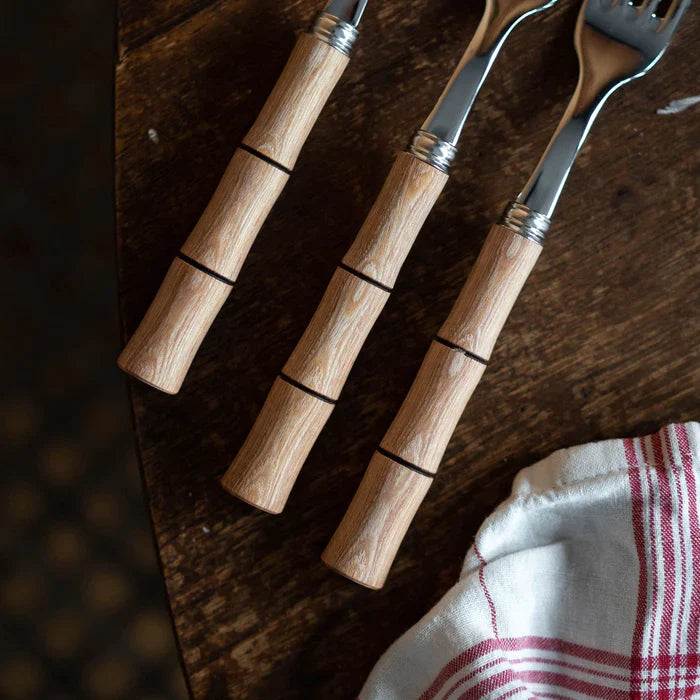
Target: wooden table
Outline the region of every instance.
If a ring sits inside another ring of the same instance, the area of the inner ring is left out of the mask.
[[[577,162],[540,260],[505,329],[490,366],[452,440],[439,475],[404,542],[385,589],[374,593],[327,571],[318,558],[348,504],[366,466],[478,252],[490,222],[522,186],[550,136],[576,80],[577,64],[571,40],[578,4],[569,2],[518,27],[481,93],[465,131],[452,176],[404,268],[397,287],[354,368],[340,402],[313,451],[282,517],[263,514],[225,494],[217,482],[248,432],[274,378],[299,338],[333,271],[374,200],[395,155],[427,114],[476,26],[482,6],[460,0],[370,1],[351,64],[313,131],[290,182],[256,242],[234,290],[203,345],[180,395],[172,397],[131,381],[135,423],[149,504],[186,674],[195,698],[352,698],[382,651],[432,606],[456,580],[466,550],[484,517],[506,496],[516,471],[558,448],[592,440],[651,432],[667,422],[698,417],[698,148],[700,129],[697,106],[675,115],[656,114],[669,100],[696,94],[700,57],[692,48],[700,27],[692,10],[659,68],[612,98]],[[259,110],[293,46],[296,30],[305,27],[319,6],[310,0],[283,4],[275,0],[119,0],[120,33],[116,77],[116,149],[119,279],[124,335],[132,334],[173,258],[207,202],[234,149]]]

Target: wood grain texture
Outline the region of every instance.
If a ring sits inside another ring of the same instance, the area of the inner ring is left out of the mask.
[[[338,268],[314,316],[283,370],[284,375],[328,399],[337,400],[363,344],[389,297],[389,291],[346,270]],[[372,280],[393,283],[418,233],[447,180],[447,176],[406,153],[400,153],[377,200],[344,261],[353,270],[366,274]],[[261,417],[254,426],[251,435],[229,469],[228,476],[236,471],[238,492],[245,491],[242,475],[249,460],[254,463],[255,492],[266,492],[281,480],[288,485],[287,496],[300,470],[300,455],[306,456],[325,425],[327,416],[319,415],[312,421],[291,402],[282,407],[268,397]],[[276,435],[282,428],[271,423],[274,415],[291,434],[290,439],[301,431],[304,436],[303,449],[292,449],[278,455],[271,446],[284,439],[282,435],[273,443],[264,438],[267,432],[274,431]],[[285,410],[299,416],[306,424],[297,426]],[[260,446],[261,454],[252,454],[255,445]],[[266,477],[270,482],[269,488],[262,483]],[[285,504],[280,500],[277,505],[282,508]],[[244,497],[250,504],[256,501]]]
[[[454,431],[486,367],[485,363],[467,356],[465,349],[482,359],[490,356],[499,334],[542,250],[541,246],[496,224],[491,230],[458,298],[438,336],[460,347],[450,347],[437,340],[432,343],[409,391],[380,446],[399,461],[406,461],[402,468],[411,471],[408,465],[435,475]],[[383,585],[401,541],[423,497],[395,494],[397,476],[390,479],[391,486],[373,471],[371,463],[356,496],[329,544],[326,563],[357,582],[371,581],[374,588]],[[370,556],[371,543],[385,540],[391,541],[379,557]],[[337,554],[345,551],[354,552],[350,558]],[[373,497],[369,490],[374,486],[379,491]],[[384,496],[388,488],[391,496]]]
[[[442,457],[457,424],[473,392],[486,369],[485,365],[470,358],[461,352],[433,342],[403,403],[381,443],[384,449],[420,468],[433,474],[437,471]]]
[[[202,216],[181,249],[184,254],[229,281],[235,281],[257,235],[288,180],[289,174],[253,154],[237,149]],[[350,59],[326,44],[306,34],[300,36],[288,62],[256,121],[244,140],[245,144],[291,170],[319,114]],[[177,392],[206,333],[227,295],[212,285],[198,285],[196,298],[190,304],[184,300],[191,276],[183,279],[184,289],[174,289],[181,276],[171,273],[159,291],[149,312],[120,357],[119,364],[125,371],[153,386],[169,393]],[[199,319],[193,314],[194,302],[202,306],[203,312]],[[211,290],[210,298],[203,297],[207,288]]]
[[[514,29],[471,113],[449,181],[407,259],[394,292],[365,344],[339,402],[308,458],[282,517],[270,517],[225,494],[218,479],[249,433],[274,378],[298,342],[336,267],[373,204],[397,152],[426,117],[479,21],[482,6],[471,2],[370,0],[352,60],[323,112],[273,213],[262,229],[235,286],[175,398],[131,382],[136,431],[149,505],[177,634],[194,698],[299,699],[353,698],[382,652],[429,609],[457,579],[466,550],[483,519],[508,495],[516,471],[560,448],[599,439],[650,433],[667,421],[698,418],[698,204],[698,107],[670,116],[655,114],[671,100],[696,94],[700,57],[693,47],[700,28],[698,12],[688,12],[673,44],[652,72],[612,96],[575,165],[544,249],[443,458],[441,469],[408,531],[383,590],[372,592],[331,573],[319,558],[358,488],[373,451],[390,424],[478,254],[489,225],[526,182],[571,96],[578,72],[571,37],[579,6],[563,3]],[[124,337],[132,334],[178,250],[208,202],[234,150],[269,95],[294,45],[295,35],[319,9],[318,2],[120,0],[120,58],[116,70],[116,165],[120,304]]]
[[[318,434],[333,410],[333,405],[312,396],[281,379],[277,378],[251,431],[236,457],[220,482],[229,493],[267,512],[275,514],[282,512],[298,474]]]
[[[333,407],[328,402],[278,379],[275,383],[246,441],[221,481],[229,493],[270,512],[281,512],[309,452],[326,424]],[[362,345],[389,297],[389,293],[340,268],[335,273],[318,308],[300,341],[282,370],[285,376],[327,399],[337,400]]]
[[[257,235],[288,180],[288,174],[245,151],[237,149],[210,201],[192,232],[182,247],[182,252],[223,277],[235,281]]]
[[[150,385],[171,394],[179,391],[198,349],[231,290],[231,285],[217,279],[176,258],[141,323],[127,343],[118,360],[120,368]],[[209,204],[182,248],[184,254],[230,282],[235,280],[256,236],[283,188],[289,175],[242,150],[236,150]]]
[[[174,259],[159,290],[138,327],[118,358],[118,364],[121,369],[151,386],[173,395],[179,391],[191,364],[202,341],[231,290],[231,286],[195,268],[179,259]]]
[[[345,264],[388,287],[393,287],[403,264],[425,221],[442,191],[448,179],[446,174],[403,151],[397,157],[379,195],[351,247],[342,260]]]
[[[264,154],[289,169],[293,169],[301,149],[326,102],[349,62],[349,57],[309,34],[302,34],[297,41],[296,45],[280,77],[254,124],[243,140],[244,144]]]
[[[389,297],[389,293],[339,268],[335,272],[321,301],[302,337],[282,370],[285,374],[309,388],[331,399],[338,399],[350,371],[368,335]]]
[[[501,331],[514,305],[542,250],[541,246],[498,225],[493,225],[482,249],[451,311],[439,332],[439,336],[485,360],[489,359]]]
[[[346,513],[322,555],[323,562],[332,569],[355,582],[372,589],[379,589],[383,587],[397,551],[414,516],[432,483],[431,478],[406,468],[376,452]]]

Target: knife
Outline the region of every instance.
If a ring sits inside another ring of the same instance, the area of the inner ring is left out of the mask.
[[[118,365],[124,371],[151,386],[171,394],[178,392],[201,343],[229,294],[255,238],[287,182],[300,152],[325,103],[349,62],[349,54],[358,34],[357,28],[368,0],[331,0],[315,19],[309,32],[300,36],[283,71],[254,124],[234,154],[209,204],[170,267],[160,288],[137,329],[118,358]]]

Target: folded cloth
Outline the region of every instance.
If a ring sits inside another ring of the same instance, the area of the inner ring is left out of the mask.
[[[425,617],[393,644],[378,662],[361,692],[360,699],[552,698],[658,698],[700,698],[700,523],[698,517],[700,442],[700,423],[673,424],[648,437],[600,442],[558,451],[517,475],[509,498],[484,522],[468,552],[459,581]]]

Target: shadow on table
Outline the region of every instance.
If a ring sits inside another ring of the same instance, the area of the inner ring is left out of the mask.
[[[0,170],[3,219],[2,252],[3,341],[0,356],[4,370],[0,440],[3,451],[0,601],[0,696],[4,698],[186,698],[135,460],[124,382],[114,363],[119,344],[114,256],[112,159],[114,8],[110,1],[68,3],[5,3],[0,13],[3,101]]]

